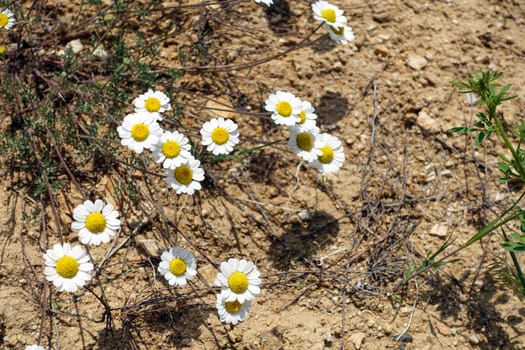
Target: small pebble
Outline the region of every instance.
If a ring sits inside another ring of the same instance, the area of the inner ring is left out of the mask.
[[[448,231],[448,227],[446,224],[442,223],[437,223],[439,224],[435,224],[431,229],[429,233],[430,235],[439,237],[441,238],[445,238],[447,235]]]
[[[468,338],[470,343],[473,345],[477,345],[481,342],[481,338],[480,338],[479,334],[473,334]]]
[[[406,62],[407,66],[414,70],[419,71],[423,69],[427,64],[427,60],[422,56],[417,55],[413,54],[410,54]]]
[[[332,346],[334,339],[334,337],[331,332],[330,332],[326,334],[324,341],[325,345],[328,347]]]
[[[357,332],[359,333],[355,333],[350,336],[349,339],[354,345],[357,350],[359,350],[361,347],[363,343],[366,336],[366,334],[362,332]]]
[[[305,209],[298,212],[298,217],[299,215],[300,220],[304,221],[308,221],[312,219],[313,215],[312,211],[308,209]]]
[[[401,342],[411,342],[413,341],[413,337],[408,333],[404,333],[396,335],[393,336],[393,340]]]

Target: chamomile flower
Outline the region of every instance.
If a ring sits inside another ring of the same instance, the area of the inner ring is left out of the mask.
[[[327,30],[330,37],[330,38],[338,43],[346,44],[349,42],[354,40],[355,38],[354,34],[351,27],[345,25],[341,27],[335,27],[330,25],[326,25]]]
[[[337,28],[343,27],[347,22],[347,20],[342,11],[338,7],[331,4],[325,1],[318,1],[312,5],[312,9],[314,14],[314,18],[327,24]]]
[[[217,294],[217,301],[216,305],[219,317],[221,322],[236,325],[238,322],[243,321],[248,317],[249,309],[251,303],[249,300],[245,300],[244,303],[241,303],[236,299],[232,301],[227,301],[221,294]]]
[[[316,115],[315,110],[311,103],[307,101],[302,101],[302,106],[301,110],[298,114],[298,115],[300,119],[296,124],[298,126],[311,127],[316,125],[317,113]]]
[[[121,139],[121,144],[127,147],[138,154],[142,153],[144,149],[148,149],[152,150],[162,135],[162,130],[156,120],[154,115],[144,112],[136,112],[138,113],[128,114],[124,119],[122,125],[117,128],[117,130]]]
[[[16,20],[14,14],[11,10],[7,9],[3,9],[5,10],[0,11],[0,28],[11,29],[14,25]]]
[[[267,6],[271,6],[273,4],[273,0],[255,0],[256,3],[262,3],[266,5]]]
[[[227,301],[232,302],[236,300],[242,304],[246,301],[253,300],[260,292],[261,279],[259,271],[253,263],[243,259],[239,260],[231,257],[227,262],[222,262],[220,266],[220,271],[217,275],[215,282],[215,285],[221,287],[221,296]]]
[[[196,259],[188,250],[177,247],[172,247],[171,249],[162,253],[161,258],[161,262],[159,263],[158,270],[165,278],[171,286],[182,286],[186,285],[187,281],[195,277],[197,273],[196,268]]]
[[[170,132],[165,130],[153,150],[153,152],[157,163],[162,163],[164,168],[174,169],[182,164],[190,155],[191,146],[187,137],[176,131]]]
[[[99,246],[102,243],[108,243],[120,228],[120,221],[118,218],[119,214],[110,203],[106,204],[98,198],[94,203],[88,199],[82,204],[76,207],[73,212],[73,217],[75,220],[71,225],[72,230],[79,233],[79,240],[82,244]]]
[[[39,345],[29,345],[25,347],[25,350],[45,350],[45,348]]]
[[[337,172],[345,161],[345,156],[341,141],[338,138],[328,134],[320,134],[317,139],[316,147],[323,153],[313,161],[313,165],[323,174]]]
[[[163,120],[160,114],[168,110],[171,110],[170,100],[168,96],[161,92],[148,89],[148,91],[134,99],[133,103],[135,106],[135,112],[144,112],[153,113],[157,118],[157,120]]]
[[[271,117],[275,122],[277,124],[291,126],[297,123],[301,119],[298,115],[302,109],[302,101],[290,92],[278,91],[276,93],[269,96],[265,102],[265,110],[273,113]]]
[[[193,194],[195,190],[200,190],[201,186],[200,181],[204,180],[204,170],[200,166],[200,161],[191,156],[183,163],[174,169],[166,169],[166,181],[174,190],[175,188],[177,194],[185,193],[191,195]]]
[[[315,147],[316,143],[316,139],[319,134],[319,129],[315,126],[306,127],[302,126],[294,126],[289,128],[290,134],[288,145],[298,156],[307,161],[310,162],[314,161],[318,156],[322,155],[320,149]]]
[[[235,145],[239,143],[239,134],[237,124],[229,119],[225,119],[221,117],[212,119],[204,124],[201,129],[200,132],[202,136],[202,144],[207,146],[207,150],[211,152],[215,155],[224,154],[228,154],[232,152]]]
[[[75,292],[80,287],[84,286],[92,278],[91,273],[94,267],[87,252],[84,247],[80,246],[71,247],[67,242],[62,245],[56,244],[44,254],[45,264],[44,273],[47,280],[53,282],[58,291]]]

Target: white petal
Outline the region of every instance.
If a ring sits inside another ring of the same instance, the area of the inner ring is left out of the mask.
[[[88,272],[93,271],[94,267],[92,263],[82,263],[81,265],[80,263],[79,270],[81,271]]]
[[[74,221],[73,223],[72,221],[71,227],[73,231],[77,232],[84,228],[85,228],[85,223],[77,222],[79,221]]]
[[[46,266],[44,269],[44,274],[48,280],[53,280],[53,278],[57,275],[56,270],[54,267]],[[47,278],[48,277],[50,278]]]
[[[65,254],[65,250],[63,246],[57,243],[53,247],[53,251],[56,253],[54,254],[60,258],[67,254]],[[68,245],[67,245],[68,247],[70,246]]]
[[[261,291],[259,287],[255,285],[251,285],[251,283],[248,287],[248,291],[254,295],[258,295],[260,292]]]

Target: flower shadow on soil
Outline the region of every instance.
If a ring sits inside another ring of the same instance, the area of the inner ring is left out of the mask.
[[[506,304],[509,300],[508,294],[498,293],[499,283],[489,274],[484,274],[483,283],[479,291],[465,292],[468,287],[466,281],[468,277],[468,273],[458,279],[453,277],[448,281],[437,275],[433,280],[429,281],[430,291],[425,294],[422,299],[428,300],[430,305],[435,305],[440,317],[440,322],[449,323],[457,323],[463,313],[462,308],[467,308],[468,319],[464,325],[468,330],[469,334],[483,334],[477,346],[481,349],[494,349],[498,348],[515,349],[520,337],[511,338],[501,324],[506,324],[514,329],[521,336],[525,335],[524,326],[525,307],[520,307],[518,312],[521,316],[507,317],[507,320],[496,308],[496,304]],[[437,339],[440,335],[434,330],[434,334]],[[464,293],[468,293],[465,300]]]
[[[273,5],[266,9],[266,16],[269,27],[275,34],[282,36],[288,34],[292,26],[291,25],[290,21],[292,14],[290,11],[289,1],[285,0],[274,0]]]
[[[179,348],[188,347],[194,339],[198,339],[200,335],[200,326],[206,323],[207,316],[216,309],[203,304],[194,304],[177,307],[172,299],[184,299],[180,296],[167,297],[163,296],[158,298],[154,297],[140,302],[135,305],[122,309],[122,317],[123,329],[108,331],[101,331],[99,335],[99,349],[136,349],[149,348],[151,338],[162,339],[167,348]]]
[[[285,160],[277,153],[263,152],[256,152],[258,153],[253,153],[247,166],[250,181],[257,183],[260,183],[272,186],[277,189],[279,194],[286,192],[286,177],[282,170],[285,169],[287,165]]]
[[[275,268],[282,270],[288,270],[294,263],[304,261],[326,246],[332,244],[335,237],[339,231],[339,225],[337,220],[331,215],[323,211],[314,211],[305,221],[296,220],[291,223],[285,233],[279,237],[275,237],[270,248],[272,260]]]
[[[319,54],[321,54],[329,52],[333,50],[337,47],[337,43],[333,40],[332,40],[327,32],[320,37],[319,38],[314,40],[309,46],[315,52]]]
[[[321,97],[317,107],[316,112],[318,116],[320,124],[324,126],[328,126],[334,124],[345,117],[348,113],[349,109],[349,104],[347,99],[340,94],[342,93],[327,92]]]

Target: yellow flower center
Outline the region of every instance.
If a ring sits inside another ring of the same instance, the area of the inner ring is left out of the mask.
[[[191,168],[185,165],[180,165],[182,166],[177,167],[174,173],[174,177],[179,183],[184,185],[188,185],[192,182],[193,178],[193,172]]]
[[[290,116],[292,112],[292,107],[289,102],[283,101],[279,101],[276,106],[276,110],[281,116],[286,117]]]
[[[178,156],[180,154],[181,148],[178,142],[174,141],[166,141],[162,146],[162,154],[167,158],[174,158]]]
[[[0,45],[0,55],[3,55],[5,52],[6,51],[6,47],[4,45]]]
[[[0,27],[5,27],[8,23],[9,20],[8,15],[7,15],[4,13],[0,13]]]
[[[248,288],[249,283],[246,274],[237,271],[237,272],[232,273],[228,279],[228,285],[231,290],[235,293],[240,294],[244,293]]]
[[[161,103],[158,98],[154,97],[150,97],[146,99],[145,103],[145,107],[148,112],[155,112],[159,111],[160,107],[161,107]]]
[[[330,26],[330,30],[337,35],[343,35],[344,31],[344,27],[337,28],[337,27]]]
[[[298,114],[298,115],[300,119],[301,120],[296,123],[297,124],[304,124],[304,123],[306,119],[306,114],[304,110],[302,111]]]
[[[296,137],[296,141],[298,148],[305,151],[309,151],[313,148],[314,142],[314,140],[311,134],[306,132],[301,132],[303,133],[299,133]]]
[[[318,156],[318,160],[322,163],[327,164],[332,162],[334,158],[334,152],[332,148],[328,146],[325,146],[321,148],[321,150],[323,154],[320,156]]]
[[[86,220],[85,227],[92,233],[99,233],[103,232],[106,227],[106,220],[103,214],[102,214],[98,212],[94,212],[90,214],[89,214]]]
[[[336,21],[336,14],[334,10],[330,8],[326,8],[321,11],[321,16],[327,21],[332,23]]]
[[[78,263],[73,257],[69,256],[64,256],[60,258],[59,258],[56,263],[56,271],[58,275],[64,278],[70,279],[74,277],[75,277],[78,272],[79,268],[79,264]]]
[[[139,123],[132,126],[131,135],[134,140],[140,142],[146,140],[149,135],[149,129],[147,125],[142,123]]]
[[[185,274],[187,267],[186,261],[180,258],[175,258],[173,259],[172,259],[169,265],[170,272],[174,275],[177,276],[181,276]]]
[[[240,310],[242,306],[242,304],[237,300],[236,300],[232,302],[225,302],[225,308],[228,313],[233,314],[238,313]]]
[[[229,137],[229,133],[226,129],[221,127],[217,127],[212,131],[211,136],[212,141],[216,144],[220,145],[224,144],[228,141]]]

